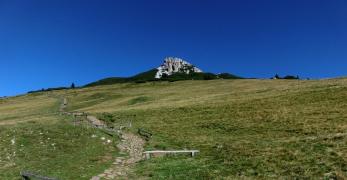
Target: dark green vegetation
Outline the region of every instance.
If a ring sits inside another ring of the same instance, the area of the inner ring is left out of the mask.
[[[186,80],[203,80],[224,79],[242,79],[241,77],[227,73],[218,74],[218,75],[211,73],[192,73],[188,74],[184,73],[176,73],[170,76],[164,76],[160,79],[158,79],[154,78],[157,72],[157,69],[153,69],[139,74],[138,74],[132,77],[126,78],[119,77],[107,78],[88,84],[84,87],[90,87],[102,85],[109,85],[121,83],[132,83],[130,82],[138,83],[142,83],[154,81],[170,81],[170,82]]]
[[[43,92],[55,91],[60,90],[65,90],[70,88],[67,87],[58,87],[54,88],[46,88],[48,89],[42,88],[41,90],[29,91],[28,94],[36,93]]]
[[[238,76],[228,73],[220,73],[222,74],[218,74],[218,78],[225,79],[244,79],[242,77]]]
[[[43,88],[39,90],[29,91],[28,94],[38,93],[43,92],[48,92],[62,90],[75,89],[76,87],[75,83],[73,83],[69,86],[71,87],[62,87],[46,88],[47,89]]]
[[[300,79],[299,76],[287,75],[283,77],[281,77],[277,74],[273,77],[276,79],[283,79],[296,80]]]
[[[108,85],[120,83],[128,83],[133,82],[140,83],[150,81],[156,81],[156,79],[154,78],[157,71],[156,69],[154,69],[135,75],[136,76],[126,78],[122,77],[117,77],[107,78],[91,83],[86,85],[86,87],[90,87],[102,85]]]

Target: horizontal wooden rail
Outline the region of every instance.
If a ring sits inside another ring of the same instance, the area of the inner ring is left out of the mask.
[[[197,150],[170,150],[166,151],[162,150],[157,150],[155,151],[145,151],[144,154],[146,155],[146,159],[150,159],[151,158],[151,154],[170,154],[185,153],[190,153],[193,158],[197,152],[198,153],[201,151]]]

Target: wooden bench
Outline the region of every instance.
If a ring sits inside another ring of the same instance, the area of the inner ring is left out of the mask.
[[[23,171],[19,174],[21,175],[23,180],[37,179],[44,180],[59,180],[56,178],[52,178],[39,175],[38,175],[31,172]]]
[[[196,156],[194,155],[200,152],[199,150],[176,150],[166,151],[162,150],[158,150],[156,151],[145,151],[144,153],[146,157],[146,159],[150,159],[151,158],[151,154],[174,154],[183,153],[187,153],[191,154],[192,157]]]

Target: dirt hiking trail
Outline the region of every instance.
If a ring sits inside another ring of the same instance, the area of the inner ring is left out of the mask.
[[[121,141],[117,146],[120,151],[120,154],[127,154],[123,157],[116,157],[111,167],[107,169],[102,173],[91,178],[91,180],[96,180],[105,179],[109,180],[116,179],[129,179],[129,175],[133,173],[132,169],[135,164],[145,158],[143,154],[145,142],[143,139],[136,135],[129,132],[122,132],[120,136],[121,137]],[[101,128],[107,128],[106,124],[95,116],[87,115],[86,117],[87,121],[95,127]],[[67,98],[63,98],[61,106],[59,111],[64,114],[71,115],[75,115],[86,114],[79,112],[66,112],[66,108],[68,104]]]

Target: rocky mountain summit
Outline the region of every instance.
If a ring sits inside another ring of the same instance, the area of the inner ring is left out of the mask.
[[[156,69],[158,70],[155,76],[156,79],[159,79],[163,77],[164,76],[169,76],[175,73],[183,73],[187,74],[194,73],[200,73],[203,71],[188,62],[180,58],[172,57],[167,57],[166,59],[165,57],[164,63]]]
[[[168,57],[164,59],[164,63],[157,68],[154,68],[144,72],[142,72],[130,77],[115,77],[105,78],[88,84],[83,87],[88,87],[104,85],[109,85],[119,83],[143,83],[157,81],[168,81],[170,82],[186,80],[202,80],[225,79],[239,79],[243,78],[229,73],[223,73],[217,74],[206,72],[204,72],[200,69],[186,61],[180,58],[174,57]]]

